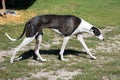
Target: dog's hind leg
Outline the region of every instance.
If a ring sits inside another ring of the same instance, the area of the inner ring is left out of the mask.
[[[35,37],[26,37],[19,46],[16,47],[10,61],[10,63],[13,63],[15,56],[20,49],[21,48],[31,42],[34,38]]]
[[[63,42],[59,55],[59,59],[63,61],[65,60],[63,56],[64,51],[67,44],[70,38],[71,37],[65,37],[63,41]]]
[[[96,59],[96,57],[92,55],[87,46],[85,43],[85,42],[81,34],[79,34],[78,33],[77,38],[81,43],[85,49],[92,59]]]
[[[47,60],[42,58],[39,52],[40,46],[42,39],[42,35],[38,35],[36,38],[36,44],[35,49],[35,53],[37,56],[37,60],[43,61],[47,61]]]

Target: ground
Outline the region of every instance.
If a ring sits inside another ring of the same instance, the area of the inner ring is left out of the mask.
[[[65,80],[69,80],[73,78],[73,77],[84,73],[84,71],[80,68],[74,69],[76,70],[72,69],[70,70],[65,68],[71,66],[78,64],[79,62],[83,62],[83,64],[85,59],[93,65],[95,65],[96,66],[90,69],[95,69],[96,67],[101,68],[103,68],[105,64],[111,62],[111,61],[115,61],[119,59],[119,56],[119,54],[117,54],[116,53],[119,53],[120,49],[119,46],[120,48],[120,41],[119,43],[120,39],[120,34],[119,34],[112,37],[108,37],[107,40],[105,36],[104,35],[105,39],[105,42],[98,42],[96,48],[90,48],[91,51],[95,53],[97,53],[93,55],[97,56],[97,60],[92,61],[88,58],[87,60],[87,58],[79,59],[83,57],[79,56],[76,56],[71,54],[67,55],[67,57],[69,60],[70,61],[65,62],[66,66],[66,67],[64,66],[63,68],[64,62],[58,60],[57,60],[56,56],[58,55],[52,55],[51,57],[47,57],[47,56],[51,56],[49,55],[45,56],[44,54],[41,55],[45,57],[49,60],[48,61],[47,64],[56,66],[58,67],[62,66],[59,70],[59,68],[58,69],[48,70],[49,69],[47,66],[47,69],[44,68],[40,70],[40,71],[36,73],[32,72],[28,73],[32,76],[28,77],[25,77],[15,78],[15,80],[17,79],[18,80],[23,80],[34,79],[32,78],[36,79],[40,79],[40,77],[44,80],[58,80],[56,79]],[[0,62],[2,63],[7,58],[5,57],[9,57],[11,56],[14,49],[10,50],[4,50],[0,51]],[[42,42],[41,46],[43,47],[47,47],[45,48],[48,49],[53,45],[57,45],[61,44],[61,42],[62,38],[58,36],[57,35],[57,39],[56,37],[52,39],[52,44],[46,43],[48,44],[43,44]],[[43,63],[40,62],[35,60],[29,59],[27,64],[29,66],[44,66],[44,64],[46,65],[46,63]],[[108,79],[114,80],[118,80],[119,77],[115,76],[111,76],[107,75],[108,76],[102,76],[101,80],[110,80]],[[101,30],[103,34],[105,34],[113,31],[114,29],[111,28],[111,26],[110,26],[106,27],[107,28]],[[30,46],[33,50],[34,46],[32,43],[32,45],[26,46],[26,47],[21,49],[22,51],[26,51],[30,49]],[[88,38],[93,36],[86,34],[85,35],[84,33],[84,38]],[[97,54],[100,50],[102,54],[103,53],[105,54],[97,55]],[[0,69],[3,70],[7,67],[1,67]],[[114,57],[109,56],[112,55],[118,55],[118,56]],[[81,56],[86,56],[90,57],[87,55],[83,55]],[[73,60],[71,62],[70,58],[71,59]],[[13,63],[15,64],[18,62]],[[89,39],[88,41],[90,41]],[[60,63],[62,62],[62,64]],[[50,64],[49,63],[50,61]],[[114,53],[115,52],[115,54]]]
[[[18,15],[7,14],[6,18],[5,18],[1,16],[0,17],[0,25],[11,24],[12,23],[16,24],[19,23],[23,23],[27,18],[28,17],[32,17],[35,16],[35,13],[28,11],[28,13],[25,13],[22,11],[16,10],[16,14]],[[25,16],[23,16],[24,14],[25,14]],[[28,15],[27,16],[26,18],[26,15]],[[0,11],[2,11],[1,9]],[[29,12],[30,12],[30,13],[29,14]]]

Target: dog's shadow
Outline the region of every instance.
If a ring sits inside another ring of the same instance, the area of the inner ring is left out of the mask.
[[[35,55],[34,50],[30,50],[25,52],[15,59],[15,61],[25,60],[31,57],[33,57],[34,60],[37,60],[37,56]],[[41,53],[39,54],[46,55],[59,55],[60,50],[58,49],[53,49],[51,50],[42,50],[38,51]],[[73,55],[78,56],[80,54],[86,54],[86,52],[79,51],[70,49],[66,49],[68,50],[65,50],[64,55]]]

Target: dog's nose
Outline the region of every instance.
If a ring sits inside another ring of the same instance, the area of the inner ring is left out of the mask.
[[[104,37],[101,35],[99,35],[98,38],[102,41],[104,41]]]
[[[104,40],[105,39],[101,40],[104,41]]]

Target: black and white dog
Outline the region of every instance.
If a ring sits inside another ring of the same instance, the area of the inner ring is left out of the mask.
[[[101,40],[105,40],[104,39],[100,31],[95,27],[84,20],[72,15],[61,15],[47,14],[49,15],[44,15],[36,16],[26,22],[25,27],[22,34],[16,39],[11,38],[7,33],[5,33],[8,38],[12,41],[16,41],[21,38],[22,38],[25,33],[26,33],[26,36],[22,43],[17,47],[15,49],[12,57],[11,58],[10,62],[13,63],[15,56],[17,52],[22,47],[26,45],[32,41],[34,39],[36,39],[35,54],[37,55],[38,59],[40,59],[42,61],[46,61],[46,59],[43,59],[39,53],[39,50],[42,39],[43,33],[43,28],[48,28],[54,31],[59,34],[63,35],[64,37],[63,43],[59,54],[59,58],[62,60],[66,60],[63,57],[63,55],[66,45],[68,42],[68,41],[71,37],[71,36],[75,35],[77,38],[81,43],[85,49],[88,54],[89,54],[92,59],[96,59],[96,57],[92,55],[90,51],[84,41],[82,35],[83,32],[86,32],[91,34],[94,35]]]

